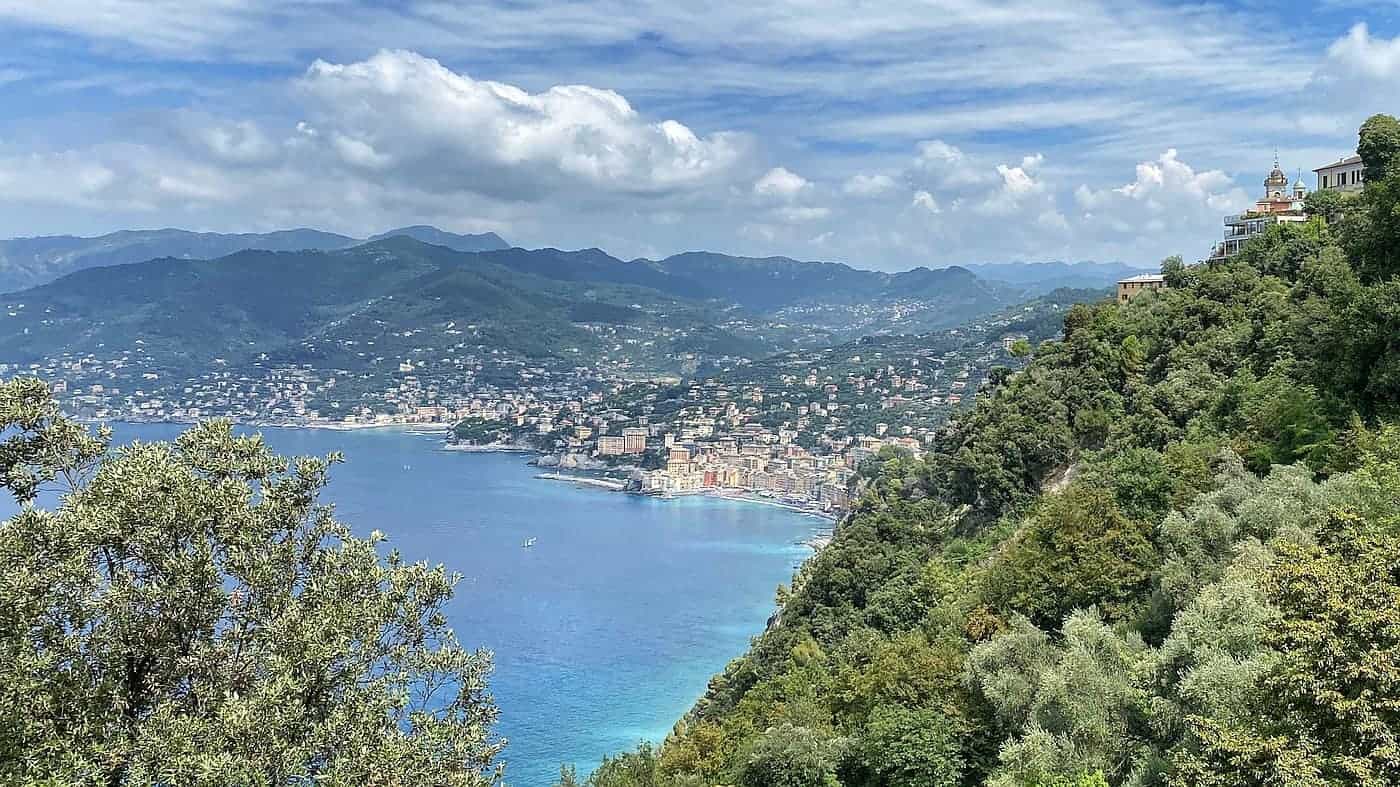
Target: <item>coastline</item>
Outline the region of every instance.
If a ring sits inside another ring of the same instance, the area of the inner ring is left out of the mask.
[[[116,423],[139,425],[149,425],[168,424],[190,426],[212,420],[225,420],[237,426],[256,428],[301,429],[348,432],[353,431],[378,430],[419,433],[425,436],[444,436],[450,433],[450,426],[443,424],[420,424],[398,423],[376,424],[355,424],[312,422],[290,422],[250,421],[215,415],[195,419],[183,418],[148,419],[116,418],[89,418],[73,417],[74,422],[98,425]]]
[[[734,502],[755,504],[779,508],[806,515],[828,522],[833,526],[839,522],[841,517],[833,514],[808,508],[798,505],[737,490],[703,489],[678,494],[655,496],[628,489],[626,484],[620,481],[584,475],[552,472],[536,474],[536,479],[573,483],[605,490],[641,496],[648,496],[663,500],[694,496],[710,497]]]
[[[534,475],[536,479],[568,482],[583,486],[589,486],[610,491],[625,492],[627,487],[626,483],[610,479],[560,473],[541,473]]]
[[[396,431],[437,438],[451,435],[451,428],[445,425],[425,424],[399,424],[279,423],[230,419],[235,425],[256,428],[307,429],[344,432],[374,430]],[[740,490],[701,489],[674,495],[659,496],[663,499],[696,495],[718,498],[735,502],[755,504],[781,508],[825,521],[834,526],[840,521],[840,516]],[[643,493],[629,490],[624,482],[587,475],[556,472],[547,472],[536,474],[535,479],[571,483],[604,491],[642,495]],[[538,448],[521,444],[498,443],[483,445],[452,443],[443,440],[438,450],[465,453],[544,454]],[[171,424],[192,425],[201,422],[197,420],[164,419],[156,420],[117,419],[81,419],[84,423]],[[816,537],[803,543],[817,549],[829,542],[830,537]]]
[[[492,444],[480,445],[444,442],[438,450],[467,453],[513,453],[517,454],[534,453],[540,453],[537,449],[529,446],[510,444]]]

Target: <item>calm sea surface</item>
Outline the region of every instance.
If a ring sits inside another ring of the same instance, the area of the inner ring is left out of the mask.
[[[273,449],[287,455],[344,452],[346,463],[335,467],[326,499],[336,504],[338,517],[361,535],[381,529],[407,559],[441,562],[465,576],[448,612],[461,643],[494,650],[496,669],[490,685],[502,711],[499,732],[507,738],[507,783],[516,787],[548,787],[562,762],[576,764],[581,775],[592,770],[602,756],[635,746],[641,740],[660,741],[675,720],[702,694],[710,676],[743,651],[771,612],[775,585],[787,581],[808,550],[799,544],[826,523],[778,508],[706,498],[662,501],[537,479],[522,455],[461,453],[442,450],[434,437],[387,430],[344,432],[286,429],[261,429]],[[115,441],[170,439],[182,430],[178,425],[115,425]],[[0,518],[13,512],[8,499],[0,503]],[[538,539],[531,549],[521,547],[527,538]]]

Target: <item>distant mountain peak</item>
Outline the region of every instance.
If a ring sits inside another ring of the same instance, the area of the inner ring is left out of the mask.
[[[390,230],[374,235],[367,239],[370,243],[398,236],[410,237],[421,242],[444,247],[463,252],[499,251],[511,248],[510,244],[493,232],[477,234],[461,234],[449,232],[429,225],[413,225]]]

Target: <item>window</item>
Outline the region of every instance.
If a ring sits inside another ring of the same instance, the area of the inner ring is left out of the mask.
[[[1322,188],[1329,188],[1329,180],[1328,176],[1324,174],[1322,177]]]

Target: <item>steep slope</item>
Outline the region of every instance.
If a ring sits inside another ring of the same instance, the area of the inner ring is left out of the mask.
[[[606,762],[588,781],[595,787],[737,785],[1088,787],[1400,784],[1394,732],[1400,728],[1400,573],[1400,343],[1400,123],[1387,118],[1362,130],[1369,179],[1364,193],[1323,220],[1275,226],[1233,260],[1206,268],[1165,262],[1168,288],[1119,305],[1111,300],[1070,310],[1061,339],[1040,344],[1030,365],[984,398],[922,457],[888,448],[861,468],[859,503],[827,546],[778,592],[779,611],[748,653],[728,666],[658,751],[648,747]]]

